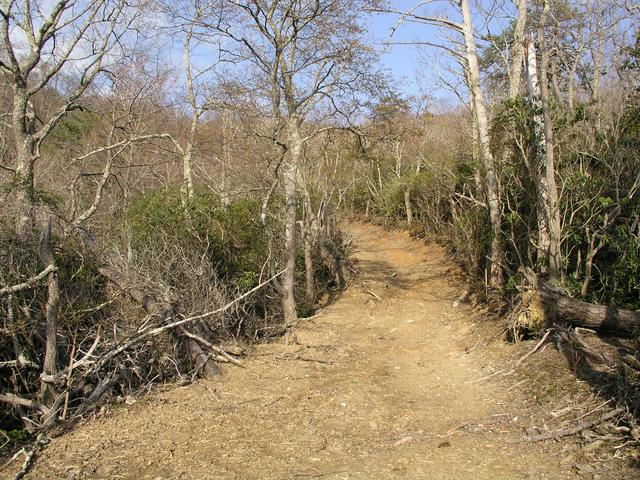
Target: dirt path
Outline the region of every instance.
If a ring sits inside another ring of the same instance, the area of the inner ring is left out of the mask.
[[[202,382],[154,395],[131,406],[125,406],[54,441],[41,457],[29,478],[67,478],[364,479],[554,479],[575,478],[562,462],[559,445],[524,445],[507,442],[523,435],[522,412],[502,384],[477,380],[486,375],[480,351],[465,352],[471,313],[465,306],[454,308],[452,303],[462,290],[452,279],[441,250],[410,239],[406,234],[390,234],[374,226],[354,225],[352,231],[358,250],[356,257],[360,276],[334,304],[298,329],[299,345],[270,344],[258,347],[244,369],[228,368],[218,382]]]

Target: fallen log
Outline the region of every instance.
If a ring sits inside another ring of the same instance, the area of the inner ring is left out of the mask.
[[[210,342],[203,338],[197,335],[190,332],[183,328],[179,329],[183,335],[191,339],[196,341],[205,346],[214,352],[220,354],[214,356],[216,359],[221,358],[224,362],[232,363],[245,369],[245,366],[241,362],[234,358],[226,351],[220,347],[214,345]]]
[[[640,330],[640,313],[604,305],[593,304],[570,298],[553,294],[542,290],[541,295],[550,315],[558,321],[580,327],[619,332],[629,334]]]
[[[605,305],[598,305],[571,298],[563,294],[562,290],[540,279],[532,270],[528,269],[523,271],[526,279],[538,292],[543,303],[545,312],[546,322],[549,327],[554,323],[564,323],[574,326],[619,333],[630,334],[640,330],[640,311],[632,311]]]

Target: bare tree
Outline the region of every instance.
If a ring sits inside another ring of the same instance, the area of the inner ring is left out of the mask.
[[[12,126],[15,148],[15,172],[17,192],[17,211],[16,230],[21,235],[29,234],[34,225],[37,198],[34,168],[36,163],[41,157],[41,147],[43,142],[70,111],[79,108],[79,101],[88,89],[105,70],[118,45],[134,20],[130,14],[130,3],[123,0],[60,0],[53,2],[3,0],[0,6],[1,34],[3,38],[4,54],[0,60],[0,68],[10,80],[13,95]],[[34,97],[50,89],[56,80],[63,77],[73,79],[70,86],[61,93],[59,105],[51,112],[35,110]]]
[[[218,63],[219,49],[217,42],[218,33],[214,29],[203,28],[206,14],[212,6],[209,2],[190,1],[186,2],[162,2],[161,8],[171,26],[170,31],[171,35],[179,36],[183,52],[183,70],[186,93],[186,101],[189,118],[187,132],[181,146],[176,141],[176,146],[182,157],[183,202],[192,201],[194,194],[194,173],[193,158],[197,134],[204,115],[213,109],[215,105],[220,103],[215,100],[214,87],[217,82],[215,76]],[[208,58],[206,62],[198,62],[194,60],[194,52],[199,53],[205,51]]]
[[[413,8],[406,12],[390,9],[380,9],[379,11],[389,13],[395,13],[400,15],[400,21],[410,21],[441,28],[454,32],[462,38],[465,62],[463,66],[468,85],[477,132],[478,151],[484,168],[486,202],[492,232],[489,282],[492,287],[500,287],[503,282],[503,256],[501,220],[501,204],[498,178],[494,158],[490,148],[489,122],[484,94],[482,89],[476,42],[474,34],[473,20],[468,0],[457,0],[454,5],[458,13],[462,18],[462,22],[457,22],[445,16],[429,15],[421,15],[414,13],[419,7],[423,6],[425,2],[418,3]],[[459,52],[454,42],[453,53],[458,56]],[[453,49],[440,45],[436,45],[447,50]]]
[[[468,0],[460,0],[459,6],[463,17],[462,31],[464,36],[469,74],[469,85],[474,103],[481,157],[485,167],[486,199],[492,231],[492,237],[490,275],[490,285],[497,287],[503,284],[502,267],[503,255],[502,242],[500,194],[494,159],[490,149],[489,126],[485,103],[480,81],[480,74],[474,36],[471,12],[469,7]]]
[[[213,31],[219,32],[235,47],[226,51],[228,61],[239,66],[250,65],[253,74],[252,93],[263,99],[270,107],[264,112],[272,129],[273,142],[280,145],[285,154],[282,167],[285,198],[284,225],[284,254],[285,272],[282,278],[283,309],[286,325],[292,325],[297,318],[294,290],[296,235],[296,211],[299,189],[299,168],[305,144],[328,128],[335,128],[335,116],[349,117],[348,101],[358,82],[367,77],[366,70],[369,63],[369,52],[361,40],[362,30],[359,19],[369,1],[316,0],[311,2],[299,0],[254,0],[250,1],[223,1],[204,24]]]
[[[553,134],[553,128],[549,95],[549,80],[548,76],[549,52],[545,36],[545,24],[549,10],[548,2],[544,1],[537,31],[537,38],[532,34],[529,38],[527,50],[527,73],[529,96],[533,110],[533,120],[535,128],[535,156],[532,168],[537,187],[538,243],[539,258],[543,259],[542,268],[547,271],[551,282],[557,282],[562,275],[561,231],[558,191],[555,178],[555,168]],[[535,43],[536,39],[540,53],[540,67],[538,68]]]

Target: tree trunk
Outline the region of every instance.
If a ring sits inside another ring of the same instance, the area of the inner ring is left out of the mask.
[[[23,238],[31,234],[35,226],[34,164],[37,159],[37,146],[33,137],[34,119],[30,117],[30,110],[26,92],[14,87],[13,124],[13,129],[16,152],[16,189],[16,232],[19,238]]]
[[[463,29],[469,73],[469,87],[474,104],[478,133],[478,140],[481,157],[484,165],[486,185],[486,202],[488,207],[492,234],[490,261],[490,271],[489,284],[493,287],[500,287],[503,283],[502,263],[503,259],[501,225],[501,210],[498,179],[495,170],[494,159],[490,149],[490,141],[488,127],[488,120],[483,95],[480,84],[480,75],[471,16],[468,0],[460,0],[460,6],[463,17]]]
[[[35,222],[35,204],[33,196],[33,190],[31,186],[33,183],[33,170],[30,165],[26,168],[17,168],[16,173],[18,177],[19,186],[16,195],[17,216],[16,221],[16,233],[19,238],[24,238],[30,234],[33,230]],[[23,163],[19,160],[19,164]],[[30,163],[28,159],[26,163]]]
[[[555,164],[553,121],[551,111],[549,89],[548,68],[550,60],[549,48],[547,48],[542,26],[538,30],[538,40],[541,51],[540,80],[540,90],[544,120],[546,161],[544,173],[546,177],[547,197],[546,211],[548,216],[549,236],[549,277],[552,282],[562,280],[563,274],[561,244],[561,224],[558,192],[555,174]],[[545,1],[545,8],[549,8]]]
[[[193,146],[198,126],[199,116],[199,112],[194,111],[192,115],[191,123],[186,146],[184,151],[183,160],[183,204],[189,202],[193,199],[194,193],[194,188],[192,164],[193,152]]]
[[[472,139],[472,156],[474,171],[474,182],[476,189],[476,195],[480,198],[484,199],[485,194],[485,190],[482,184],[482,179],[480,166],[482,162],[481,157],[479,143],[479,135],[477,125],[477,118],[475,106],[476,103],[473,97],[473,92],[470,92],[471,99],[470,103],[470,107],[472,119],[471,137]],[[465,77],[468,85],[471,85],[470,77],[468,70],[465,70]]]
[[[192,166],[192,159],[193,147],[198,126],[199,118],[203,111],[197,105],[197,100],[195,91],[194,80],[192,73],[191,58],[191,42],[193,34],[194,24],[190,23],[186,35],[184,46],[184,63],[187,85],[188,95],[188,99],[191,109],[191,121],[186,144],[183,154],[183,170],[182,201],[184,208],[193,198],[194,192]]]
[[[591,237],[590,238],[589,243],[589,248],[586,256],[585,263],[585,273],[583,281],[581,288],[581,296],[586,297],[589,291],[590,286],[592,278],[592,272],[593,262],[595,257],[602,247],[602,243],[600,243],[596,246],[595,244],[596,240],[596,234],[595,232],[590,235],[588,227],[586,230],[587,238]]]
[[[509,99],[515,99],[518,95],[520,91],[520,82],[522,74],[522,69],[524,57],[524,33],[527,17],[527,0],[518,0],[518,18],[515,26],[512,47],[512,62],[509,80]]]
[[[538,45],[541,51],[540,69],[538,70],[534,34],[530,35],[527,48],[527,81],[530,101],[534,110],[533,117],[536,143],[535,157],[532,167],[532,176],[536,179],[537,187],[538,247],[538,258],[542,260],[542,271],[548,274],[550,280],[554,283],[561,279],[562,274],[561,233],[558,194],[555,178],[555,170],[553,136],[553,127],[549,103],[548,70],[549,56],[546,48],[543,29],[549,7],[547,2],[545,2],[537,33],[538,39]],[[538,73],[541,77],[538,83]]]
[[[587,257],[585,265],[585,275],[581,286],[581,290],[580,294],[583,298],[588,294],[592,277],[592,270],[594,255],[590,253]]]
[[[595,45],[591,44],[591,52],[593,60],[593,70],[592,93],[591,103],[593,104],[596,123],[596,129],[600,130],[600,119],[602,110],[600,105],[601,101],[601,84],[602,74],[603,52],[604,41],[603,22],[603,11],[597,11],[595,20],[596,24],[596,38]]]
[[[313,261],[313,244],[309,233],[305,232],[304,244],[305,264],[305,300],[308,305],[313,305],[315,298],[314,262]]]
[[[533,109],[534,138],[536,143],[535,150],[535,158],[531,167],[531,174],[536,183],[537,189],[536,193],[538,232],[538,259],[542,261],[542,270],[547,273],[549,265],[549,246],[550,242],[548,221],[549,216],[546,210],[548,191],[546,176],[546,166],[547,162],[545,130],[540,89],[538,82],[537,61],[533,35],[531,35],[527,47],[527,82],[529,94],[529,99]]]
[[[305,268],[305,300],[308,306],[314,305],[315,297],[315,287],[314,264],[313,256],[314,244],[313,222],[311,217],[312,213],[312,209],[310,197],[308,192],[305,188],[304,197],[304,209],[303,226],[304,230],[303,234],[304,242]]]
[[[230,132],[232,131],[232,121],[228,114],[225,111],[222,118],[223,125],[222,152],[222,162],[220,174],[220,178],[221,202],[224,207],[228,207],[230,205],[231,201],[229,190],[230,187],[229,182],[229,174],[231,170],[231,142],[232,136]]]
[[[292,326],[297,320],[297,314],[296,303],[294,295],[295,277],[296,231],[297,176],[298,163],[302,152],[302,140],[297,119],[292,117],[289,121],[289,144],[290,148],[288,161],[285,165],[284,179],[285,189],[285,233],[284,238],[285,272],[282,279],[283,295],[282,302],[285,325]]]
[[[512,62],[509,70],[508,99],[514,101],[520,93],[520,87],[522,74],[522,70],[525,57],[525,51],[524,32],[527,21],[527,0],[518,0],[518,16],[514,31],[514,37],[511,45],[512,57]],[[514,123],[511,119],[503,128],[504,136],[502,142],[504,146],[502,153],[502,163],[506,165],[511,157],[515,157],[516,153],[514,146],[514,135],[515,127]]]
[[[58,277],[57,271],[53,271],[47,276],[48,295],[45,309],[46,331],[46,341],[45,354],[43,368],[43,374],[47,376],[54,376],[57,372],[57,324],[60,301],[60,295]],[[51,234],[51,219],[49,218],[41,236],[40,243],[40,258],[44,267],[51,265],[55,265],[52,248],[50,240]],[[41,393],[42,403],[48,407],[52,407],[59,396],[52,385],[48,383],[42,382],[41,387]]]
[[[406,213],[407,225],[411,227],[413,220],[413,214],[412,210],[410,192],[410,188],[406,187],[404,191],[404,200]]]

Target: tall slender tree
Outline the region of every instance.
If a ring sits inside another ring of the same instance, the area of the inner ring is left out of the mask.
[[[372,0],[347,1],[343,0],[254,0],[234,1],[224,0],[213,6],[210,17],[203,25],[223,35],[232,47],[226,50],[226,60],[237,67],[250,67],[250,79],[244,71],[242,82],[258,100],[258,105],[269,105],[262,113],[271,127],[272,141],[280,145],[284,154],[282,165],[285,203],[284,212],[284,274],[282,278],[283,310],[286,324],[291,325],[297,320],[296,303],[294,296],[295,275],[297,208],[299,193],[299,168],[305,144],[321,132],[339,125],[339,118],[346,119],[353,113],[356,98],[353,94],[369,75],[371,52],[364,42],[363,12],[376,3]]]

